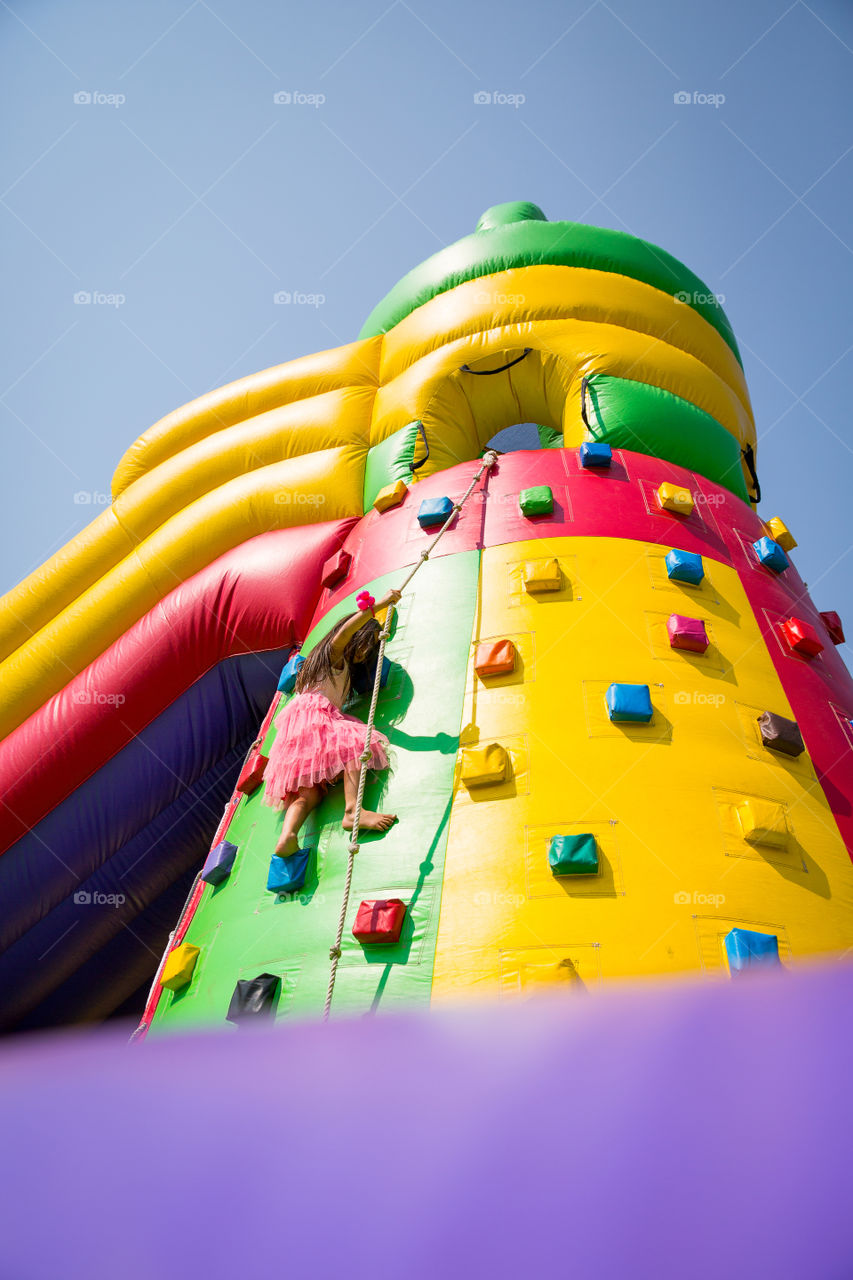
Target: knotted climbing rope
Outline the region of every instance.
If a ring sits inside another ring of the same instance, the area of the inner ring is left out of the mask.
[[[343,897],[335,941],[329,952],[331,966],[323,1016],[324,1021],[328,1020],[332,1003],[345,923],[348,911],[355,857],[360,848],[359,837],[362,804],[368,765],[372,755],[370,747],[380,686],[385,646],[390,634],[395,608],[393,603],[388,606],[383,627],[379,634],[380,641],[370,706],[366,724],[365,747],[359,758],[360,768],[352,831],[348,849],[348,856]],[[424,550],[399,589],[403,592],[427,560],[452,521],[462,509],[482,477],[497,461],[497,453],[490,449],[483,456],[481,464],[464,495],[452,508],[447,518],[432,542],[429,550]]]

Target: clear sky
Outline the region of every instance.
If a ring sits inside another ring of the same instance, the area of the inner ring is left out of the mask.
[[[801,544],[794,556],[818,607],[839,609],[853,637],[851,302],[853,298],[853,6],[843,0],[528,0],[523,5],[502,0],[308,0],[144,0],[0,0],[3,131],[3,336],[0,377],[4,467],[0,589],[7,591],[86,524],[106,501],[115,464],[134,439],[168,411],[212,388],[276,363],[353,340],[370,309],[409,268],[471,230],[482,210],[503,200],[533,199],[548,215],[626,230],[664,246],[722,295],[744,358],[758,426],[763,516],[782,515]],[[277,290],[315,296],[314,303],[275,305]]]

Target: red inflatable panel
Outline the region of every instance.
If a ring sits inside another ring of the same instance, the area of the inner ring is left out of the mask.
[[[727,562],[732,558],[718,523],[717,504],[728,500],[741,510],[756,539],[764,528],[745,503],[708,483],[681,467],[640,454],[616,449],[610,469],[592,470],[580,467],[579,450],[549,450],[508,452],[482,477],[464,507],[433,550],[435,533],[420,528],[416,516],[422,500],[446,495],[459,502],[480,466],[480,460],[468,461],[413,483],[401,505],[382,514],[372,510],[354,524],[343,545],[353,558],[348,580],[323,592],[311,622],[312,629],[334,605],[384,574],[412,566],[425,550],[433,557],[538,537],[585,536],[622,536],[676,547]],[[554,498],[553,514],[547,520],[531,521],[520,514],[517,494],[535,480],[536,484],[550,485]],[[655,492],[664,480],[692,490],[696,505],[687,518],[661,509]]]
[[[578,449],[556,449],[542,451],[517,451],[501,456],[489,479],[484,542],[487,547],[535,537],[591,536],[622,537],[676,547],[722,561],[729,560],[726,544],[717,522],[717,503],[706,501],[700,491],[701,477],[676,465],[646,455],[615,449],[612,464],[608,469],[582,468]],[[518,512],[517,496],[521,489],[533,483],[550,486],[554,496],[554,512],[551,518],[534,526]],[[693,492],[694,508],[688,516],[661,509],[656,493],[664,481]],[[743,503],[729,494],[733,502],[749,511]]]
[[[781,633],[782,624],[793,615],[820,633],[823,623],[793,563],[781,576],[765,572],[758,563],[750,544],[761,534],[755,531],[760,522],[733,496],[727,505],[716,508],[738,572],[821,785],[849,851],[853,858],[853,738],[848,723],[853,714],[853,680],[834,646],[824,647],[817,656],[807,660],[790,650]]]
[[[319,567],[339,545],[354,522],[347,520],[264,533],[219,557],[211,565],[181,584],[0,744],[0,849],[1,853],[123,747],[212,666],[233,655],[302,644],[318,594]]]
[[[354,524],[344,542],[344,549],[352,555],[352,563],[347,581],[323,591],[311,622],[311,629],[338,603],[383,574],[414,564],[424,550],[433,558],[481,547],[484,520],[483,477],[477,489],[437,543],[434,530],[422,530],[417,521],[417,512],[424,498],[448,496],[457,501],[463,496],[480,466],[480,459],[466,462],[413,483],[399,506],[381,513],[373,509]]]

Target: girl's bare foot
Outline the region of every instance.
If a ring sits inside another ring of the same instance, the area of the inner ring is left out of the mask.
[[[397,814],[380,813],[363,809],[360,816],[360,830],[385,832],[397,819]],[[349,831],[353,830],[353,812],[346,811],[342,823],[344,829]]]
[[[298,842],[298,837],[295,835],[286,836],[282,835],[279,840],[276,846],[276,855],[282,857],[291,856],[297,852],[299,847]]]

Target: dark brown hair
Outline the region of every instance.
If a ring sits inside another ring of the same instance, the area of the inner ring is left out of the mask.
[[[297,673],[295,693],[307,692],[316,688],[326,680],[332,678],[331,648],[335,634],[343,624],[348,622],[357,615],[353,613],[342,619],[330,631],[312,650]],[[357,664],[364,664],[377,654],[380,626],[376,619],[371,618],[356,632],[344,649],[343,658],[347,671],[349,685],[352,680],[352,668]]]

